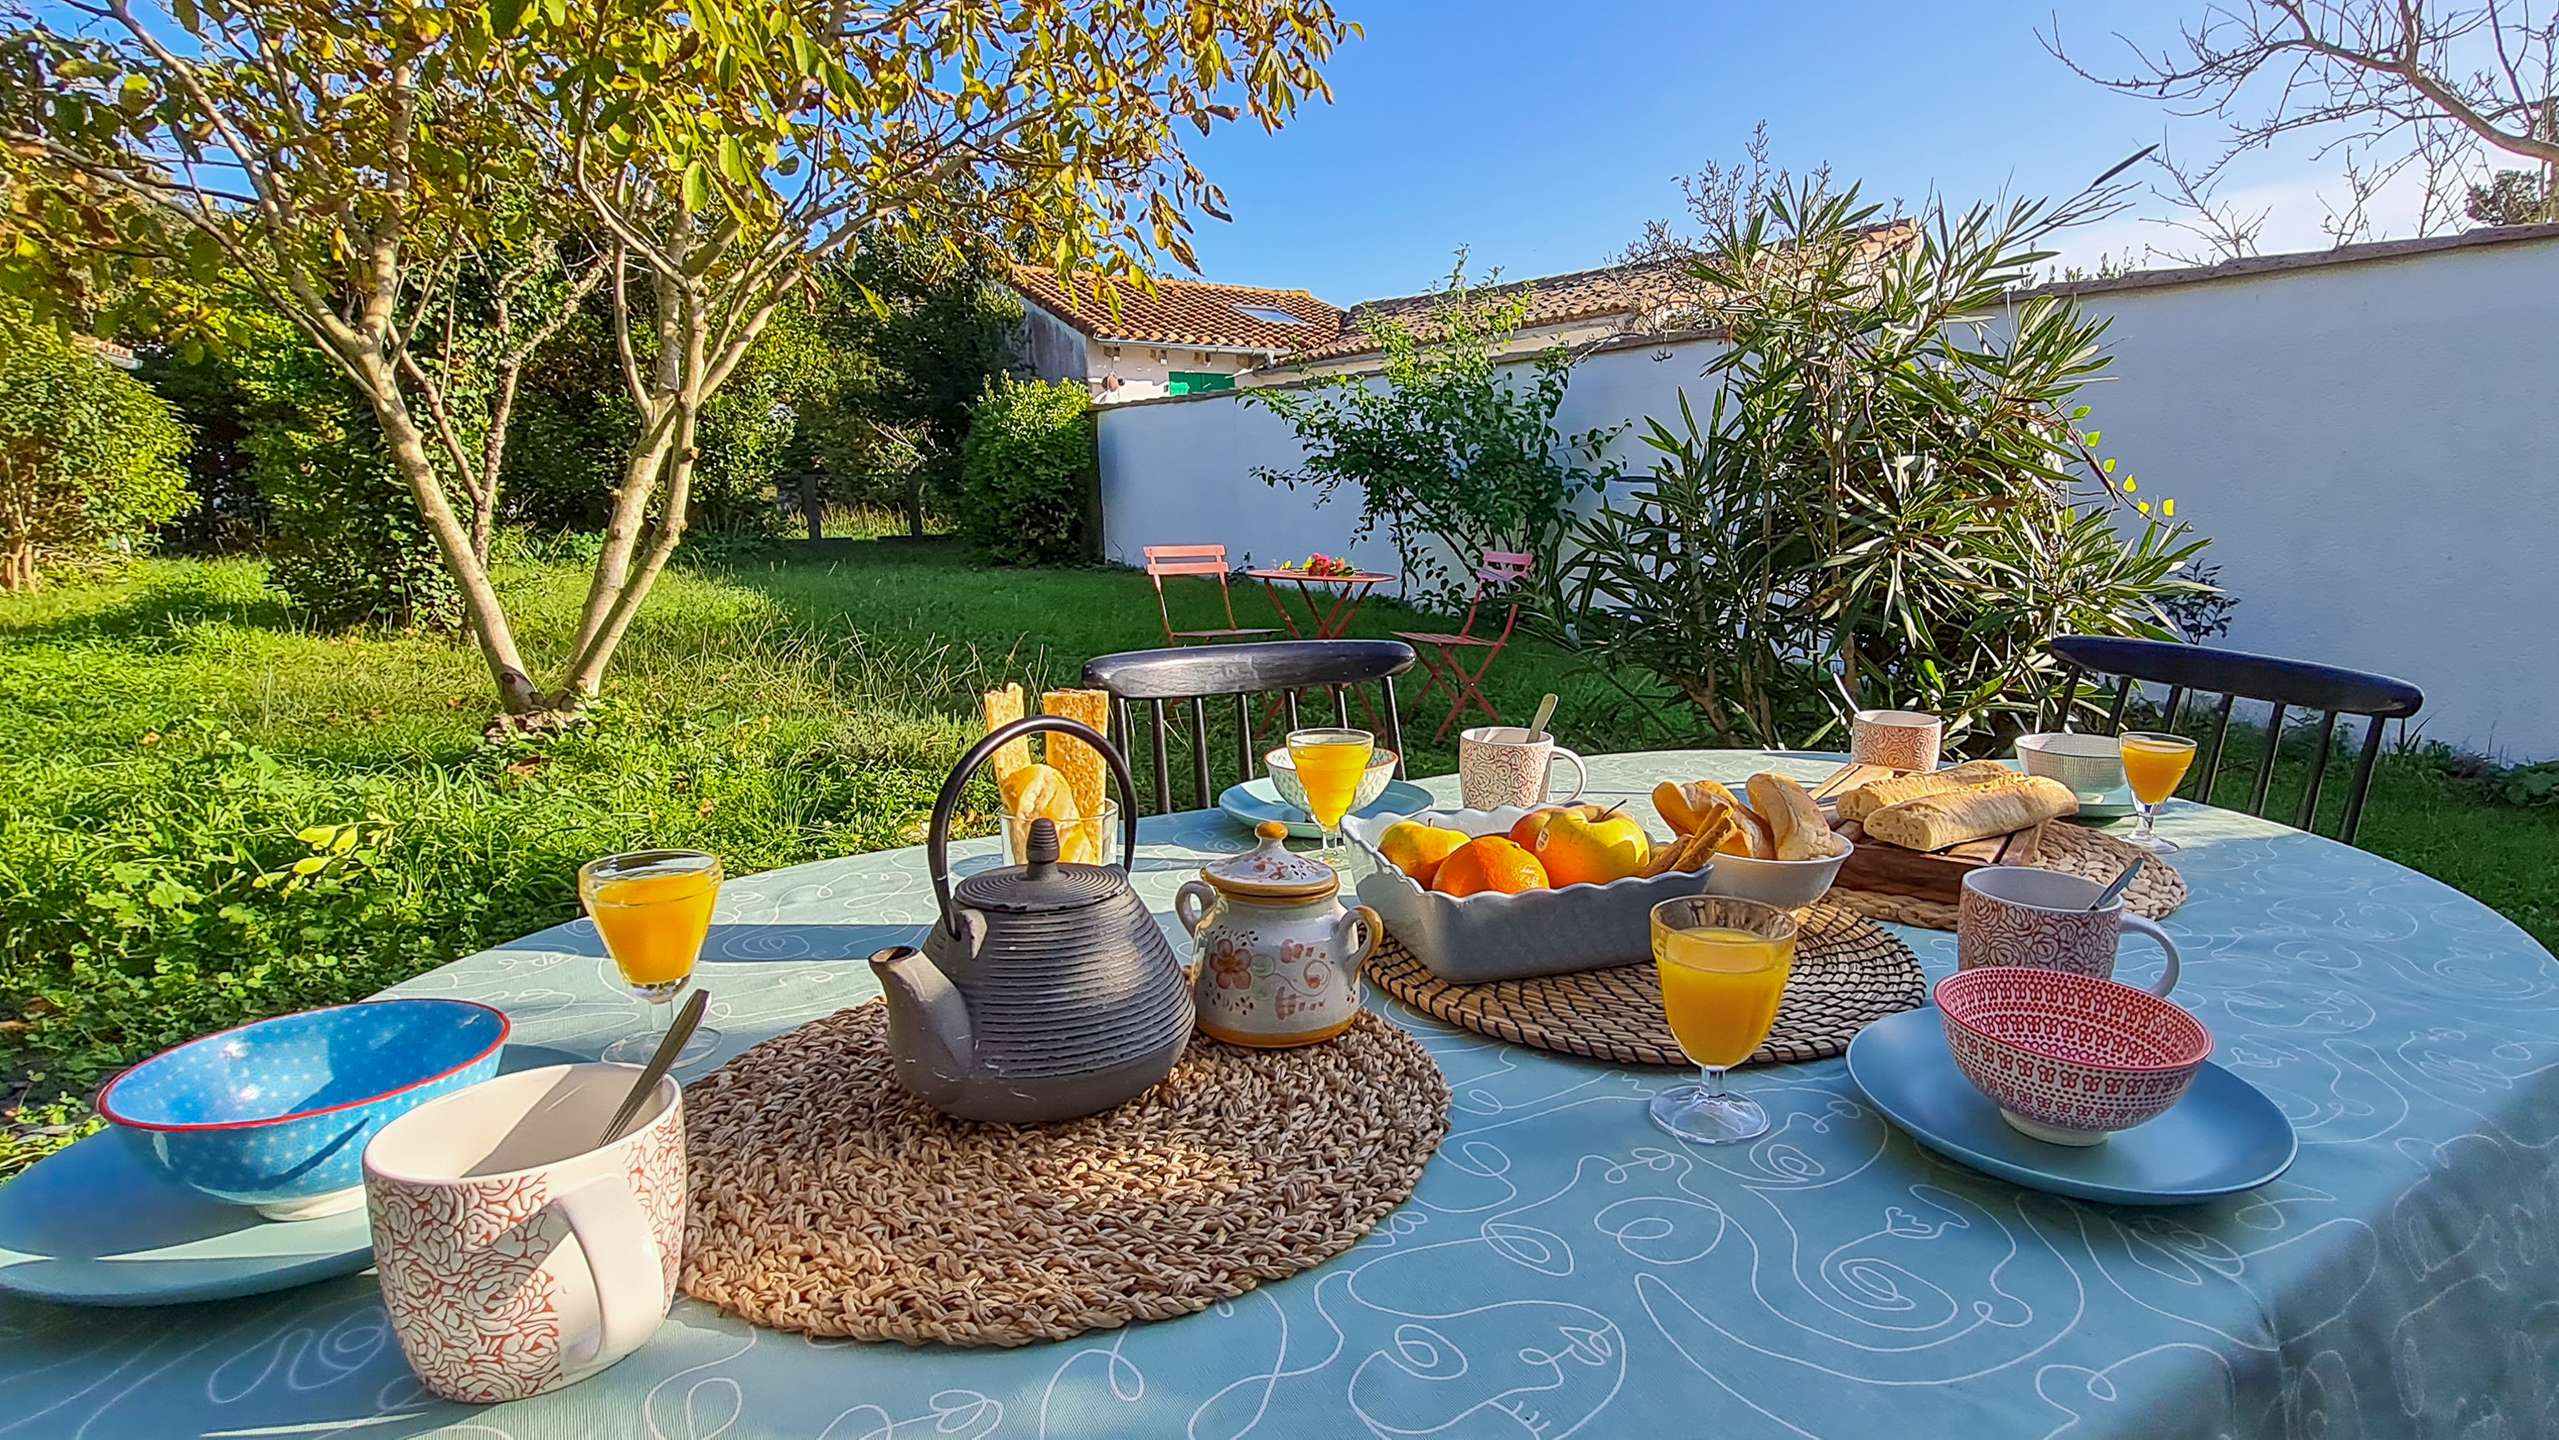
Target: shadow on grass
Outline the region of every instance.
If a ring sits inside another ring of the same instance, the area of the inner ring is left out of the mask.
[[[157,575],[142,590],[114,606],[92,610],[84,609],[23,620],[0,614],[0,637],[64,642],[117,641],[149,648],[170,639],[186,624],[215,621],[285,632],[305,631],[280,593],[262,588],[247,596],[217,577],[182,571]]]

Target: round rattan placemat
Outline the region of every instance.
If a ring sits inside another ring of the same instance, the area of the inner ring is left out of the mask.
[[[952,1121],[911,1098],[893,1080],[884,1009],[877,1001],[844,1009],[752,1048],[685,1090],[691,1188],[682,1290],[756,1324],[817,1335],[961,1346],[1016,1345],[1194,1312],[1342,1253],[1408,1196],[1446,1131],[1450,1090],[1425,1048],[1401,1028],[1371,1013],[1334,1040],[1292,1050],[1252,1050],[1196,1038],[1167,1080],[1119,1109],[1053,1126],[1011,1127]]]
[[[2045,825],[2035,866],[2109,882],[2136,856],[2147,854],[2129,843],[2078,824],[2055,822]],[[1957,929],[1958,907],[1954,902],[1834,886],[1826,900],[1873,919],[1947,931]],[[2125,893],[2126,907],[2132,912],[2154,920],[2163,919],[2182,905],[2189,894],[2185,880],[2170,863],[2153,856]]]
[[[1622,1063],[1690,1066],[1667,1025],[1657,976],[1651,961],[1564,975],[1463,986],[1442,980],[1390,934],[1363,970],[1369,983],[1421,1012],[1478,1033],[1533,1047]],[[1923,972],[1909,947],[1878,925],[1825,903],[1803,911],[1797,957],[1769,1038],[1744,1064],[1813,1060],[1840,1054],[1865,1024],[1920,1005],[1926,992]]]

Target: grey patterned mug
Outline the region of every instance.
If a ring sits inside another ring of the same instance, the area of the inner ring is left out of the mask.
[[[2083,877],[2030,867],[1992,866],[1976,869],[1963,879],[1958,918],[1958,967],[2009,966],[2051,969],[2113,980],[2121,931],[2129,930],[2155,941],[2165,953],[2165,968],[2150,993],[2164,997],[2173,989],[2180,972],[2179,949],[2159,925],[2144,917],[2127,912],[2120,898],[2101,910],[2086,909],[2105,887]]]

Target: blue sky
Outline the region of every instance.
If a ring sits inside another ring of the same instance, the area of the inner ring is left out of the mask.
[[[1799,168],[1824,162],[1883,197],[2067,194],[2129,153],[2164,138],[2181,157],[2215,151],[2219,127],[2095,87],[2052,60],[2035,38],[2055,7],[1998,0],[1754,4],[1754,0],[1546,0],[1337,0],[1368,34],[1339,52],[1328,72],[1337,97],[1276,134],[1230,128],[1194,145],[1194,159],[1225,189],[1235,223],[1201,219],[1196,243],[1205,279],[1306,288],[1334,303],[1426,290],[1445,276],[1456,246],[1471,246],[1472,263],[1519,279],[1606,263],[1652,219],[1678,212],[1676,178],[1710,159],[1736,160],[1755,123],[1769,122],[1775,160]],[[2224,196],[2274,210],[2262,240],[2265,251],[2322,247],[2319,194],[2336,170],[2299,153],[2256,160],[2236,172]],[[2065,38],[2098,50],[2120,29],[2156,45],[2203,0],[2063,0]],[[2069,249],[2076,260],[2179,239],[2130,215],[2085,233]]]

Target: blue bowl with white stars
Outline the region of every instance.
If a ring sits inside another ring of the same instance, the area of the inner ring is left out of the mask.
[[[205,1194],[279,1220],[307,1219],[363,1204],[361,1156],[380,1126],[427,1101],[493,1077],[511,1024],[500,1010],[469,1001],[422,997],[378,1000],[281,1016],[187,1042],[121,1072],[102,1089],[95,1104],[100,1114],[143,1142],[175,1179]]]

